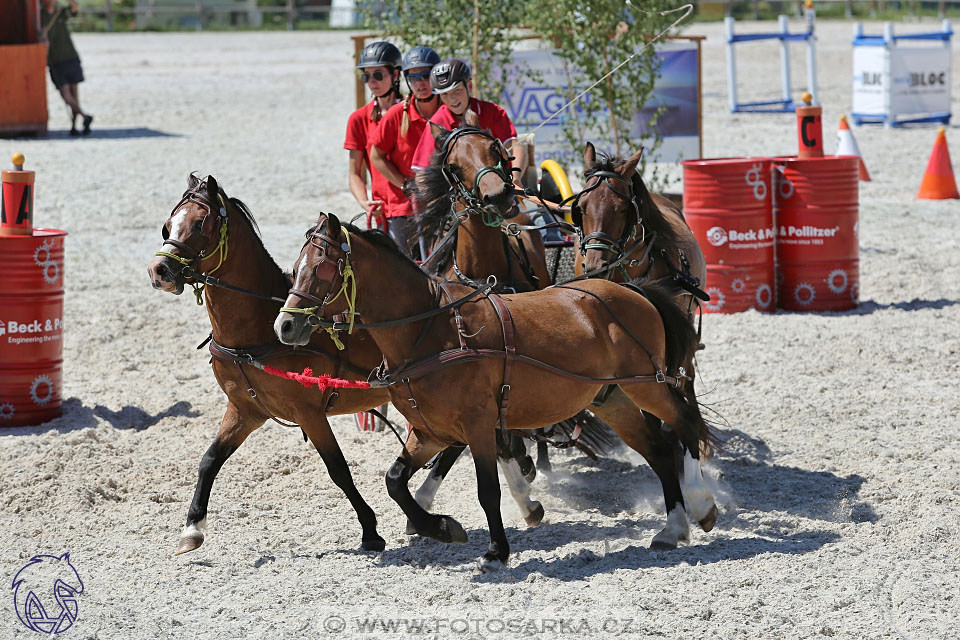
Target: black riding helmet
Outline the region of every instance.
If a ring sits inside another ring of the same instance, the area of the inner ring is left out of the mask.
[[[424,67],[432,67],[441,61],[440,57],[434,49],[423,45],[414,47],[403,56],[402,69],[405,72],[415,68]]]
[[[382,41],[378,41],[365,46],[358,60],[357,68],[360,69],[371,67],[382,66],[393,68],[400,68],[402,65],[402,56],[398,48],[389,42]]]
[[[435,65],[432,70],[430,78],[431,86],[434,94],[442,94],[454,89],[472,78],[472,73],[470,67],[464,61],[457,59],[446,59]]]

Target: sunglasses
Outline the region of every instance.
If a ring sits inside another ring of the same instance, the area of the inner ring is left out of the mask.
[[[428,80],[432,70],[428,69],[417,73],[407,72],[406,77],[409,81]]]
[[[383,72],[378,69],[371,74],[366,72],[361,73],[361,79],[363,83],[369,82],[371,78],[379,82],[384,80],[385,76]]]

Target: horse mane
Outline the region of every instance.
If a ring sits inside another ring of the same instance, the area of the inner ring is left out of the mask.
[[[228,196],[218,181],[217,185],[219,194],[237,210],[248,224],[255,237],[259,240],[265,254],[278,272],[288,279],[290,274],[279,267],[263,243],[262,235],[258,225],[249,207],[240,199]],[[206,182],[201,180],[197,177],[196,172],[191,172],[188,177],[188,182],[194,187],[199,183]],[[206,196],[206,192],[204,190],[201,195]],[[218,203],[211,203],[215,205]]]
[[[648,232],[656,232],[658,241],[663,246],[677,246],[682,242],[673,227],[653,201],[651,195],[642,178],[639,171],[635,171],[631,179],[634,194],[639,200],[640,213],[644,225]],[[585,181],[597,171],[615,171],[627,161],[620,156],[600,154],[595,165],[583,173]]]
[[[365,239],[378,246],[387,250],[394,255],[402,260],[403,263],[410,266],[420,275],[426,275],[414,261],[410,257],[406,255],[391,237],[386,233],[377,228],[367,229],[362,229],[353,224],[348,222],[340,221],[340,225],[344,228],[352,235]],[[310,238],[317,229],[317,225],[315,224],[304,233],[305,238]],[[333,214],[326,214],[329,216],[335,215]]]
[[[413,241],[421,239],[429,246],[441,235],[451,209],[451,188],[443,172],[441,150],[453,131],[441,131],[436,138],[436,149],[432,155],[428,166],[418,172],[407,193],[411,200],[415,211]],[[431,261],[431,269],[434,274],[440,274],[451,258],[454,248],[454,243],[447,243]]]

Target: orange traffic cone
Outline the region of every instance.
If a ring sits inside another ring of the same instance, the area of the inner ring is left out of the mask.
[[[849,155],[856,155],[859,159],[859,181],[871,181],[869,173],[866,167],[854,137],[847,123],[846,116],[841,115],[837,136],[837,145],[836,156]]]
[[[918,199],[960,199],[952,167],[947,144],[944,127],[939,127],[936,141],[917,196]]]

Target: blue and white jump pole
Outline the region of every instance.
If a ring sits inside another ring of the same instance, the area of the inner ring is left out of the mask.
[[[808,6],[806,10],[806,31],[801,33],[790,33],[788,16],[779,16],[779,31],[772,33],[735,34],[735,21],[733,17],[725,17],[725,33],[727,41],[728,99],[730,112],[793,112],[798,104],[792,99],[789,42],[806,42],[807,90],[812,96],[812,105],[819,105],[817,93],[815,45],[814,27],[815,23],[815,10]],[[735,51],[734,46],[738,43],[760,40],[779,40],[780,46],[782,97],[778,100],[748,102],[737,102],[737,81]]]

